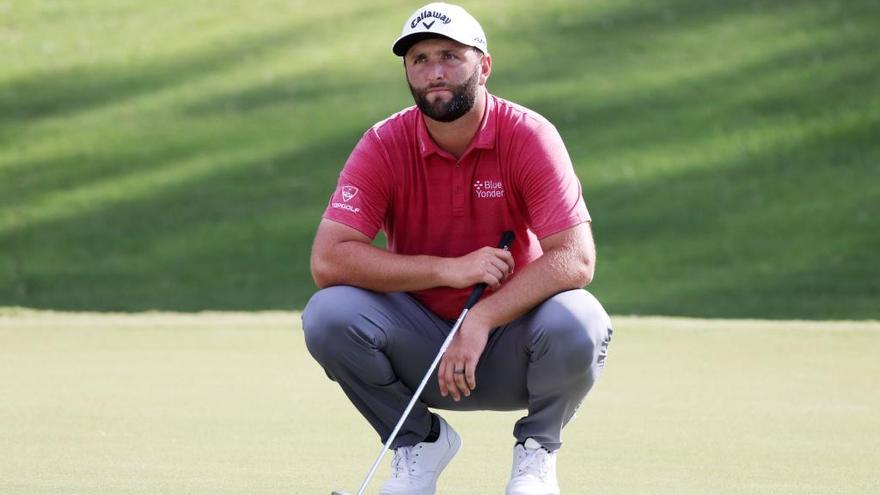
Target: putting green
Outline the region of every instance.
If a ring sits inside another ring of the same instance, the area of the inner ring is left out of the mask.
[[[309,357],[302,340],[296,313],[231,313],[107,315],[33,312],[0,309],[0,494],[254,493],[269,494],[321,494],[336,489],[355,491],[380,446],[339,390]],[[880,370],[880,323],[779,322],[633,318],[618,317],[606,372],[565,434],[566,445],[559,457],[559,475],[564,494],[877,493],[880,458],[880,396],[873,381]],[[462,435],[465,447],[441,478],[439,494],[502,494],[510,463],[511,427],[517,413],[449,413],[445,415]],[[371,487],[375,492],[391,461],[387,458]]]

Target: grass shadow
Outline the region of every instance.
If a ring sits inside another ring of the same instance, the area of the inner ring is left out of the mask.
[[[599,277],[592,288],[612,312],[727,317],[820,318],[877,318],[878,283],[878,176],[880,117],[876,88],[880,82],[876,7],[870,2],[807,1],[779,4],[756,1],[711,4],[690,0],[670,0],[649,6],[628,2],[594,6],[556,1],[536,11],[523,5],[511,9],[508,20],[488,16],[496,71],[489,86],[495,93],[536,109],[556,123],[583,178],[599,247]],[[166,121],[180,123],[151,134],[157,141],[130,148],[117,144],[100,153],[60,153],[8,161],[0,169],[0,209],[12,227],[0,231],[0,304],[52,309],[108,311],[301,308],[313,290],[307,262],[313,234],[341,166],[359,136],[368,126],[410,103],[400,71],[389,74],[351,57],[288,77],[185,99],[162,114]],[[0,86],[0,124],[30,125],[109,107],[235,68],[239,58],[251,53],[271,54],[285,45],[309,41],[307,33],[278,30],[172,60],[153,60],[124,75],[109,67],[87,74],[79,67],[16,80]],[[22,220],[14,216],[59,194],[146,180],[140,177],[194,165],[203,169],[166,182],[155,180],[137,194],[108,194],[105,201]],[[337,18],[309,28],[324,32]],[[172,137],[199,129],[185,140]],[[67,87],[63,79],[82,78]]]

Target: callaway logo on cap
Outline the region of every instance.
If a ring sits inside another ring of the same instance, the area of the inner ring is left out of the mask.
[[[392,50],[395,55],[404,56],[410,47],[417,42],[428,38],[443,37],[449,38],[463,44],[477,48],[484,53],[488,53],[486,37],[480,24],[465,10],[460,6],[443,3],[431,3],[415,11],[404,24],[401,35],[392,46]]]

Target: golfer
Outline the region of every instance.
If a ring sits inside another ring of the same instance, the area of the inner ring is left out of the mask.
[[[492,95],[485,89],[493,66],[481,24],[459,6],[432,2],[409,16],[391,51],[401,59],[415,104],[376,124],[364,133],[346,162],[315,236],[311,259],[313,278],[320,289],[309,301],[302,317],[307,349],[385,442],[439,349],[475,284],[487,283],[485,296],[472,308],[393,444],[392,473],[379,492],[385,495],[435,494],[438,477],[463,444],[458,434],[435,410],[528,410],[514,425],[513,465],[507,495],[559,494],[555,459],[562,445],[561,433],[602,371],[612,332],[609,318],[598,301],[583,289],[594,277],[595,255],[590,216],[566,149],[555,127],[536,112]],[[503,230],[516,234],[509,252],[495,247]],[[385,250],[371,244],[380,229],[388,239]]]

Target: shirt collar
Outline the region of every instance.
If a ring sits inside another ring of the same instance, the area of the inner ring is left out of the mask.
[[[486,90],[486,109],[482,120],[475,136],[466,154],[472,149],[491,149],[495,147],[496,136],[495,97],[490,94]],[[417,110],[417,134],[421,155],[425,157],[433,154],[450,155],[440,148],[430,136],[421,111]]]

